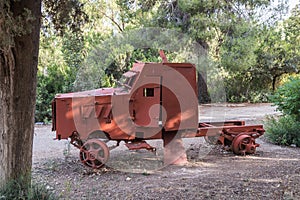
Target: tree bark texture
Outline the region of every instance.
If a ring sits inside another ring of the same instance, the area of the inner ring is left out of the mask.
[[[36,79],[38,58],[40,23],[41,11],[41,0],[24,0],[20,1],[9,1],[11,13],[14,19],[23,14],[25,10],[29,9],[34,20],[30,21],[31,27],[27,33],[14,35],[12,38],[13,44],[0,48],[0,186],[2,186],[11,180],[18,180],[21,176],[27,180],[30,180],[30,175],[32,163],[32,148],[34,128],[34,118],[36,91]],[[0,40],[5,40],[8,38],[0,38]]]
[[[199,72],[198,73],[197,81],[198,89],[198,101],[200,104],[209,103],[211,102],[211,100],[208,90],[206,81],[204,77],[206,76],[206,74],[202,72],[203,73]]]
[[[207,82],[207,75],[206,70],[204,67],[201,71],[201,69],[198,69],[197,77],[198,95],[198,100],[199,104],[211,103],[211,99],[208,91]],[[201,51],[202,56],[206,57],[208,56],[207,54],[209,47],[208,43],[207,42],[203,40],[198,38],[197,40],[196,38],[197,43],[202,47],[202,53]]]

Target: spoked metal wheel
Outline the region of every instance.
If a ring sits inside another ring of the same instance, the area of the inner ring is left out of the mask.
[[[105,143],[97,139],[91,139],[86,142],[83,145],[80,149],[80,158],[81,162],[87,166],[92,168],[97,169],[101,167],[108,161],[109,157],[109,149]]]
[[[235,137],[232,143],[232,149],[235,154],[241,155],[245,155],[246,153],[251,154],[255,153],[256,149],[257,145],[258,146],[255,142],[255,139],[248,135],[244,134],[239,134],[239,135]]]

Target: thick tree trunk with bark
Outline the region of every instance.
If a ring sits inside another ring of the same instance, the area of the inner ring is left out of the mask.
[[[21,1],[9,1],[11,13],[14,19],[23,14],[27,8],[31,12],[31,16],[35,18],[26,22],[30,24],[30,29],[24,34],[19,34],[19,36],[14,36],[10,35],[13,42],[6,46],[1,46],[0,51],[0,139],[0,186],[5,184],[12,179],[18,180],[22,176],[26,180],[30,180],[30,175],[32,163],[32,149],[34,125],[34,115],[36,92],[36,79],[38,59],[39,37],[41,9],[41,0],[23,0]],[[9,40],[9,38],[0,38],[0,40]]]
[[[198,95],[198,101],[200,104],[209,103],[211,102],[211,99],[208,91],[207,82],[207,76],[206,69],[204,66],[204,69],[200,70],[199,68],[197,76]],[[208,57],[207,52],[209,48],[209,46],[207,42],[200,39],[199,39],[197,40],[196,40],[201,46],[203,49],[201,54],[203,55],[201,56]]]
[[[198,72],[197,82],[198,88],[198,101],[200,104],[209,103],[211,102],[211,100],[208,90],[206,80],[204,77],[206,77],[206,73],[200,72]]]

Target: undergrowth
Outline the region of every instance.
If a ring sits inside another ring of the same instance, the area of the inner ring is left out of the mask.
[[[286,116],[282,116],[278,119],[274,117],[269,117],[266,124],[266,133],[265,135],[267,139],[271,142],[275,144],[282,145],[287,145],[287,146],[291,145],[295,145],[300,148],[300,122],[295,119],[295,117],[288,115],[284,115]]]
[[[28,188],[23,188],[19,183],[18,181],[12,181],[7,184],[4,187],[0,188],[0,200],[56,200],[58,199],[53,192],[49,191],[44,185],[32,184],[27,187]]]
[[[283,113],[283,116],[279,117],[279,119],[272,117],[267,121],[266,130],[266,135],[268,139],[272,142],[276,144],[285,145],[295,145],[300,147],[300,87],[300,77],[291,77],[288,81],[278,88],[278,89],[270,98],[273,103],[277,106],[277,109]]]

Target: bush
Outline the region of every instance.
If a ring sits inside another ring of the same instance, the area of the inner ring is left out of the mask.
[[[278,110],[282,111],[285,115],[289,115],[294,116],[299,123],[300,119],[300,77],[293,77],[295,78],[290,78],[290,80],[280,87],[278,89],[272,97],[270,98],[273,103],[277,106],[278,106]]]
[[[266,136],[268,140],[276,144],[285,145],[291,145],[293,144],[300,148],[300,87],[300,77],[290,78],[290,80],[280,87],[278,89],[275,93],[270,99],[277,107],[278,105],[278,110],[282,111],[284,115],[278,119],[273,117],[269,118],[266,127]]]
[[[270,117],[267,122],[266,127],[266,133],[265,135],[267,139],[271,142],[275,144],[282,145],[291,145],[293,144],[300,148],[300,122],[295,119],[295,117],[289,115],[285,115],[277,119],[273,117]]]
[[[62,72],[59,70],[59,66],[54,65],[50,67],[48,67],[47,73],[44,74],[43,72],[39,71],[38,73],[37,94],[36,102],[35,121],[38,122],[43,122],[47,123],[51,120],[52,116],[52,112],[51,103],[56,93],[62,93],[67,92],[71,89],[67,88],[70,87],[70,81],[67,80],[67,75]]]

